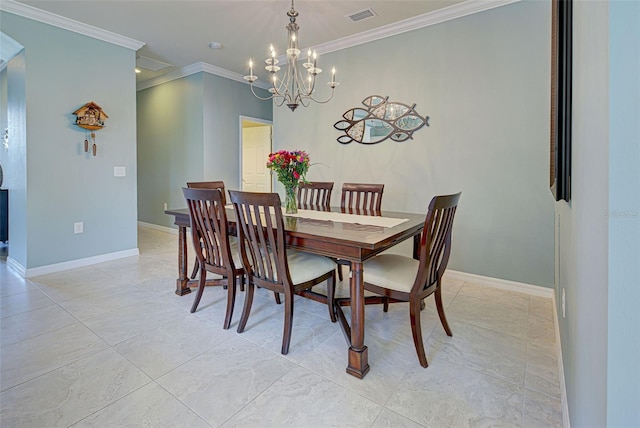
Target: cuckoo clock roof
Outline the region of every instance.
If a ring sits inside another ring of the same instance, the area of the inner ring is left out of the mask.
[[[93,108],[97,110],[106,118],[108,118],[108,115],[103,111],[101,107],[93,102],[89,102],[74,112],[72,113],[78,116],[83,116],[88,108]]]

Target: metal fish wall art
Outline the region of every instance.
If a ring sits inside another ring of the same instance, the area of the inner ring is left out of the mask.
[[[334,128],[345,133],[336,139],[342,144],[348,144],[354,141],[363,144],[377,144],[389,138],[400,143],[413,138],[413,132],[425,126],[429,126],[429,116],[422,117],[415,109],[416,103],[411,106],[397,102],[389,102],[387,97],[374,95],[364,99],[362,103],[366,108],[357,107],[349,110],[342,115],[344,119],[335,123]]]

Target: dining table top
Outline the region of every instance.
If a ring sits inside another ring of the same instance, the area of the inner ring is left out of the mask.
[[[316,213],[327,212],[331,213],[350,214],[359,221],[363,218],[359,216],[369,216],[369,213],[360,211],[346,211],[337,206],[329,209],[311,209],[314,218],[307,218],[303,216],[308,207],[300,209],[297,214],[291,215],[287,214],[283,211],[285,229],[289,246],[303,250],[309,246],[309,241],[315,241],[314,252],[348,260],[362,260],[378,253],[380,249],[385,249],[416,234],[422,229],[425,219],[425,213],[412,213],[392,211],[381,211],[370,215],[387,219],[398,219],[405,220],[391,227],[386,227],[374,224],[363,224],[352,219],[341,221],[329,220],[318,219]],[[176,223],[187,227],[189,223],[189,212],[187,208],[165,210],[166,214],[174,216]],[[235,215],[232,206],[228,204],[226,211],[228,223],[235,224]],[[319,241],[326,242],[325,251]],[[330,247],[335,247],[333,252]]]

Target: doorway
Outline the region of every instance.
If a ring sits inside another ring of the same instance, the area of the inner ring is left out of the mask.
[[[240,165],[240,179],[242,191],[261,192],[272,192],[272,180],[270,172],[266,167],[267,159],[272,150],[272,122],[241,116],[240,120],[241,124]]]

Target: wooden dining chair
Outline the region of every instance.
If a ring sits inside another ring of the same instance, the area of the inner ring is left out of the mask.
[[[372,184],[350,183],[344,183],[342,187],[341,198],[341,209],[345,212],[349,212],[357,214],[374,215],[380,215],[384,184]]]
[[[298,202],[299,208],[304,209],[329,210],[331,201],[331,195],[334,184],[333,182],[309,182],[307,183],[300,183],[298,187]]]
[[[420,311],[423,299],[433,294],[440,320],[447,335],[453,336],[444,312],[442,301],[442,277],[446,269],[451,250],[452,225],[461,193],[450,195],[436,196],[430,202],[420,242],[420,255],[419,260],[396,254],[385,254],[379,255],[365,262],[363,270],[364,274],[364,288],[383,297],[378,303],[385,303],[385,313],[389,302],[409,302],[410,319],[414,343],[420,363],[424,367],[428,366],[422,339]]]
[[[247,275],[247,283],[244,307],[237,331],[241,334],[244,330],[250,314],[255,285],[284,295],[284,327],[281,354],[287,354],[290,346],[293,319],[294,295],[321,283],[327,280],[328,304],[331,320],[336,322],[333,291],[335,287],[335,264],[330,258],[289,249],[285,245],[285,233],[280,196],[276,193],[258,193],[235,191],[230,191],[230,197],[233,204],[236,218],[241,259]]]
[[[341,210],[344,212],[365,215],[381,215],[381,210],[382,196],[384,188],[384,184],[343,183],[341,194]],[[337,259],[336,262],[338,265],[338,280],[343,281],[342,266],[350,266],[350,262],[342,259]]]
[[[201,299],[206,283],[207,271],[223,276],[221,280],[215,281],[216,285],[227,286],[227,306],[223,328],[228,329],[230,325],[233,313],[236,290],[236,282],[242,284],[245,274],[235,242],[230,241],[228,233],[228,226],[223,195],[221,189],[196,189],[182,188],[189,210],[193,242],[197,259],[199,263],[199,286],[191,309],[191,313],[195,312]]]
[[[206,189],[220,189],[222,193],[222,199],[223,205],[226,205],[226,200],[225,185],[223,181],[204,181],[200,182],[187,182],[187,188]],[[196,258],[190,279],[195,279],[196,276],[199,270],[199,262],[197,258]]]

